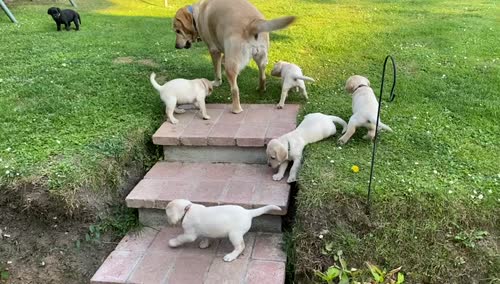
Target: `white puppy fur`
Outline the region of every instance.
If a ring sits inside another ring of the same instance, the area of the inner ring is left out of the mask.
[[[312,143],[322,140],[336,133],[336,128],[334,122],[342,125],[344,134],[347,124],[343,119],[336,116],[325,115],[320,113],[313,113],[305,116],[303,120],[296,129],[290,132],[270,141],[267,146],[266,153],[268,161],[268,165],[274,168],[280,167],[278,171],[272,178],[277,181],[282,179],[290,161],[294,161],[290,170],[289,177],[287,181],[289,183],[296,181],[298,169],[300,168],[303,150],[306,145]]]
[[[375,127],[377,118],[378,104],[374,93],[367,78],[359,75],[355,75],[348,78],[346,82],[345,88],[348,93],[352,95],[352,108],[353,114],[349,120],[346,133],[339,139],[339,144],[345,144],[355,132],[357,127],[364,127],[368,129],[368,133],[362,138],[373,140],[375,136]],[[391,128],[379,120],[379,130],[382,129],[392,132]]]
[[[155,79],[156,75],[154,72],[150,76],[150,81],[153,86],[160,94],[162,100],[166,106],[166,115],[172,124],[176,124],[178,121],[173,115],[174,112],[179,114],[185,112],[185,110],[177,108],[177,105],[182,104],[195,104],[202,112],[203,119],[210,119],[207,113],[205,103],[205,98],[210,95],[213,89],[213,85],[212,82],[206,79],[196,79],[192,80],[180,79],[176,79],[169,81],[162,86],[157,83]]]
[[[198,246],[201,248],[207,248],[209,244],[208,238],[223,238],[228,237],[234,248],[232,252],[224,256],[223,261],[233,261],[243,252],[245,245],[243,238],[250,228],[253,218],[267,213],[274,210],[281,211],[280,207],[273,205],[265,206],[257,209],[247,210],[240,206],[230,205],[207,207],[197,204],[192,203],[184,199],[178,199],[170,201],[166,208],[168,222],[174,225],[182,222],[183,233],[175,238],[169,240],[169,247],[177,247],[185,243],[193,242],[199,237],[204,237]]]
[[[283,108],[285,103],[286,98],[290,89],[295,88],[295,91],[301,91],[302,95],[307,99],[308,99],[307,93],[304,81],[309,81],[314,82],[314,79],[303,75],[302,70],[297,65],[282,61],[278,61],[274,66],[271,72],[271,76],[281,77],[282,85],[282,91],[280,100],[278,104],[277,103],[277,108]]]

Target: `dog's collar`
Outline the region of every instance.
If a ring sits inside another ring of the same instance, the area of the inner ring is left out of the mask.
[[[357,86],[353,91],[353,93],[358,89],[362,87],[368,87],[370,86],[363,84],[361,84]]]
[[[182,217],[181,218],[180,223],[182,224],[185,217],[190,209],[192,205],[193,204],[188,204],[184,209],[184,213]]]
[[[196,36],[195,40],[197,40],[198,42],[199,33],[197,29],[196,21],[195,20],[194,9],[192,5],[189,5],[187,9],[188,9],[188,12],[192,15],[193,21],[193,26],[195,30],[196,34]]]

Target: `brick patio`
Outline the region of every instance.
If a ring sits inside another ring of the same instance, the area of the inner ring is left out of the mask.
[[[235,261],[227,263],[222,260],[223,256],[231,251],[232,247],[228,240],[213,240],[209,248],[201,249],[197,247],[197,242],[173,249],[168,246],[168,240],[182,232],[181,228],[164,227],[159,229],[145,228],[137,233],[130,233],[124,237],[115,250],[110,254],[91,280],[91,284],[125,283],[192,284],[196,283],[215,284],[227,283],[268,284],[284,283],[286,256],[282,249],[282,234],[262,233],[247,233],[245,237],[246,249]]]
[[[243,105],[244,112],[237,114],[230,113],[230,105],[216,104],[209,104],[206,108],[211,120],[203,120],[200,111],[193,109],[188,109],[184,114],[175,114],[175,117],[180,121],[175,125],[165,121],[153,136],[153,144],[168,146],[175,145],[198,146],[228,146],[251,147],[262,147],[271,139],[277,137],[290,131],[295,128],[299,105],[287,104],[284,109],[277,110],[275,105],[265,104],[257,104]]]

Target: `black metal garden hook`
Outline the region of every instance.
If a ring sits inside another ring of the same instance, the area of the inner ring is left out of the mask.
[[[373,143],[373,147],[371,163],[370,175],[368,189],[367,200],[367,204],[366,211],[368,215],[370,214],[371,204],[371,199],[372,183],[375,160],[375,157],[377,144],[378,132],[378,128],[380,117],[380,113],[382,102],[382,98],[384,86],[386,66],[389,59],[391,60],[393,68],[393,82],[389,98],[389,102],[392,102],[395,98],[395,94],[394,92],[396,84],[396,65],[395,61],[391,55],[388,55],[385,59],[383,67],[380,92],[379,98],[379,102],[377,114],[375,134]]]

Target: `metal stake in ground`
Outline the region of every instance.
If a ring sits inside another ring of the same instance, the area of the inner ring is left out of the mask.
[[[4,0],[0,0],[0,6],[4,11],[12,22],[16,24],[17,24],[17,21],[14,16],[10,11],[9,9],[3,1]]]
[[[394,91],[396,84],[396,66],[395,61],[392,56],[388,55],[385,59],[383,67],[382,77],[381,82],[381,86],[379,98],[379,102],[377,114],[375,134],[373,144],[371,164],[369,183],[368,187],[367,202],[367,206],[366,210],[368,215],[370,214],[371,204],[371,200],[372,182],[374,169],[376,149],[377,146],[378,128],[380,117],[380,113],[382,102],[382,98],[384,85],[386,66],[389,59],[391,59],[393,68],[393,83],[392,88],[390,94],[389,102],[391,102],[395,99],[395,95]]]

